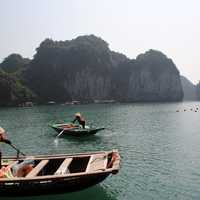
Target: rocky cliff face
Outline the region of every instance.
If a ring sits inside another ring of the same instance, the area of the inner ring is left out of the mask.
[[[152,50],[140,55],[135,59],[130,60],[122,54],[111,51],[105,41],[93,35],[88,36],[82,36],[70,41],[55,41],[48,39],[42,42],[38,48],[33,60],[29,64],[29,65],[23,73],[23,77],[26,81],[26,84],[39,96],[41,101],[52,101],[61,102],[75,100],[88,102],[96,100],[111,99],[122,102],[149,101],[180,101],[183,96],[182,88],[180,80],[179,72],[173,62],[160,52]]]
[[[79,37],[71,41],[59,42],[55,42],[51,40],[45,40],[37,50],[37,53],[34,58],[25,74],[25,77],[30,87],[44,100],[67,101],[71,100],[92,101],[95,99],[110,99],[111,89],[112,87],[111,82],[112,64],[109,47],[107,43],[101,39],[91,35],[92,36]]]
[[[110,74],[106,75],[97,74],[90,70],[91,69],[86,68],[85,70],[80,71],[76,72],[76,73],[73,77],[67,76],[66,77],[63,82],[64,86],[65,89],[71,98],[72,100],[91,101],[97,99],[110,99],[110,94],[112,87],[110,76]]]
[[[200,81],[196,86],[196,94],[197,100],[200,100]]]
[[[139,55],[136,60],[136,65],[130,76],[129,80],[128,93],[128,100],[131,101],[178,101],[182,100],[183,94],[180,78],[179,72],[173,62],[160,52],[154,50],[150,50],[144,54]]]

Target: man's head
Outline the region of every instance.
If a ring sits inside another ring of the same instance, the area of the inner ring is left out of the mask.
[[[76,118],[80,118],[81,116],[81,114],[80,113],[76,113],[75,116]]]
[[[5,131],[1,126],[0,128],[0,141],[4,140],[5,138]]]

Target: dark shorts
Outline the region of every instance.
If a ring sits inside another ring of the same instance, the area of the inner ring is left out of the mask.
[[[81,127],[85,129],[85,121],[81,121],[80,124],[81,125],[83,126]]]

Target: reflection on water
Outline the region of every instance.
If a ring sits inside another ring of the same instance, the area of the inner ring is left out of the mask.
[[[112,195],[107,193],[107,192],[102,186],[98,185],[89,189],[83,190],[84,191],[70,193],[64,194],[44,196],[40,196],[22,197],[8,197],[2,198],[5,200],[76,200],[85,199],[102,200],[115,200],[115,199]]]

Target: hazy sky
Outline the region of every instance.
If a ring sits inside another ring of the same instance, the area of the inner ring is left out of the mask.
[[[109,43],[110,48],[115,51],[123,53],[130,58],[136,58],[137,55],[151,49],[155,49],[161,51],[174,61],[181,74],[185,76],[196,84],[200,79],[200,1],[198,0],[0,0],[0,62],[11,53],[19,53],[23,56],[32,58],[35,53],[35,50],[45,38],[51,38],[54,40],[70,40],[80,35],[93,34],[100,37]]]

